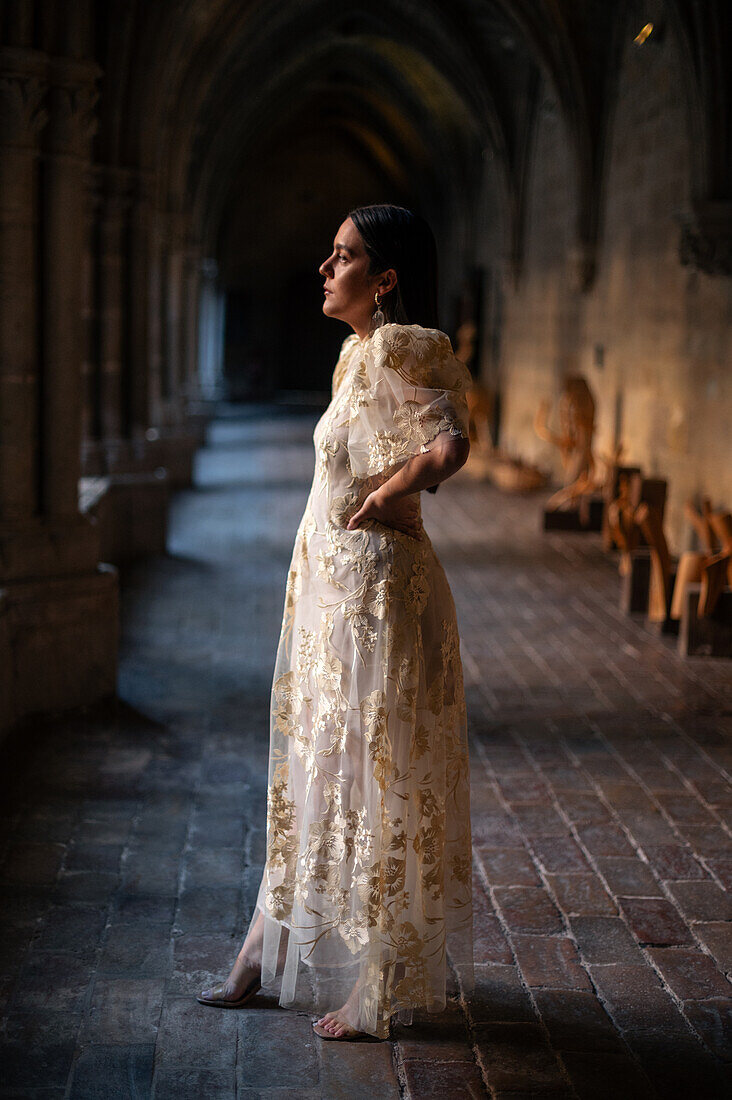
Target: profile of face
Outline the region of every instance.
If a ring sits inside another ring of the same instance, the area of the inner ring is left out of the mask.
[[[375,307],[375,292],[384,295],[396,285],[397,277],[394,268],[372,275],[368,274],[370,260],[359,232],[352,220],[348,217],[340,226],[334,239],[332,253],[321,265],[318,270],[325,280],[324,289],[323,313],[329,317],[342,320],[349,324],[360,337],[368,333],[371,317]]]

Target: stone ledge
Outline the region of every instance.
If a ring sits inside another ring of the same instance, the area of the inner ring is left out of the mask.
[[[160,468],[156,472],[144,473],[116,474],[103,477],[89,477],[80,479],[80,506],[97,526],[99,538],[99,555],[102,560],[118,564],[165,552],[166,544],[170,488],[166,469]]]
[[[44,578],[13,582],[0,589],[0,685],[5,689],[0,698],[0,731],[7,729],[22,718],[40,713],[88,704],[113,693],[116,687],[119,609],[118,578],[116,568],[100,563],[94,572],[59,578]]]

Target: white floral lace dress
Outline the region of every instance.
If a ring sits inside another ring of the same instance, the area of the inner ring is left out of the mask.
[[[454,356],[448,337],[439,330],[393,323],[360,340],[354,333],[345,339],[333,376],[333,399],[314,430],[316,462],[311,491],[298,529],[287,580],[284,614],[273,679],[268,787],[266,863],[255,907],[264,913],[262,987],[278,991],[280,1005],[322,1013],[348,1004],[347,1018],[354,1028],[385,1038],[392,1014],[409,1024],[414,1007],[437,1011],[446,1005],[447,950],[469,989],[473,981],[470,807],[466,712],[455,605],[446,577],[423,526],[416,538],[372,520],[349,532],[345,525],[369,493],[414,454],[440,445],[449,436],[467,436],[469,370]]]

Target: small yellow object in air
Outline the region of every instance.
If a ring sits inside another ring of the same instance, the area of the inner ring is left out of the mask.
[[[648,22],[641,30],[634,40],[634,44],[640,45],[644,43],[652,33],[654,25],[652,22]]]

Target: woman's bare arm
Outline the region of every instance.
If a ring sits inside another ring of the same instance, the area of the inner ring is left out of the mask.
[[[414,525],[409,514],[414,510],[401,503],[404,498],[444,481],[465,464],[469,454],[470,444],[468,439],[441,432],[432,443],[428,451],[413,456],[386,481],[367,497],[359,511],[352,516],[347,525],[349,530],[357,527],[362,520],[372,518],[409,532]]]

